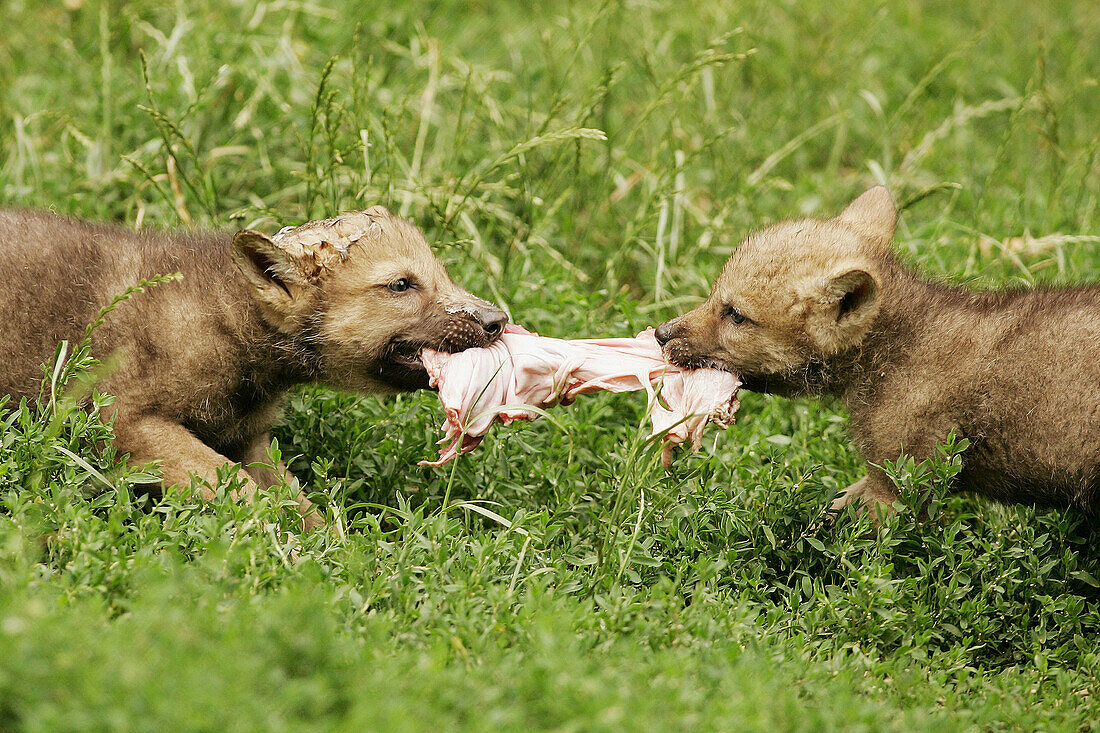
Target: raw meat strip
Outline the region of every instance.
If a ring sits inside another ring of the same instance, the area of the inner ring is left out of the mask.
[[[727,428],[738,407],[737,392],[740,382],[734,374],[712,369],[686,370],[667,363],[650,327],[633,338],[566,340],[540,336],[515,325],[509,325],[500,339],[489,346],[451,354],[424,349],[421,359],[447,413],[439,459],[421,464],[439,466],[475,448],[496,420],[506,424],[518,419],[533,420],[540,414],[532,409],[570,403],[579,394],[601,390],[616,392],[645,390],[649,399],[654,434],[667,430],[662,458],[666,466],[670,464],[673,446],[690,439],[693,451],[700,448],[704,426],[710,421]],[[659,399],[654,385],[662,383]]]

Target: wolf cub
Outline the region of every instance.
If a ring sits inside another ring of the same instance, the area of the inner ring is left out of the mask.
[[[836,395],[850,413],[850,432],[868,465],[867,474],[834,501],[834,509],[853,502],[892,504],[897,489],[878,466],[903,454],[923,460],[953,431],[969,440],[956,486],[1001,501],[1096,510],[1100,478],[1100,287],[1036,288],[978,292],[925,279],[901,262],[890,250],[897,214],[888,190],[878,186],[862,194],[834,219],[785,221],[749,235],[732,254],[703,305],[660,326],[656,334],[671,362],[687,367],[711,366],[737,372],[747,389],[780,395]]]
[[[489,344],[501,335],[508,318],[502,310],[454,285],[416,227],[379,206],[368,210],[308,224],[270,236],[246,229],[235,234],[138,232],[28,211],[0,211],[0,338],[7,347],[0,353],[0,393],[37,399],[43,363],[51,359],[60,340],[80,341],[85,327],[113,297],[145,277],[180,272],[183,280],[161,285],[119,306],[93,334],[92,353],[102,358],[114,354],[116,363],[100,386],[114,397],[114,429],[117,448],[135,464],[159,461],[164,484],[188,484],[192,473],[214,484],[218,468],[230,462],[246,463],[244,494],[278,483],[280,477],[247,463],[265,462],[271,428],[284,394],[295,384],[311,382],[368,393],[410,390],[429,386],[419,355],[422,347],[451,352]],[[319,521],[305,497],[299,498],[309,525]]]

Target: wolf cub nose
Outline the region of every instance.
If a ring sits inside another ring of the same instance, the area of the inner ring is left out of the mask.
[[[505,326],[508,322],[508,316],[504,311],[494,307],[485,307],[477,309],[474,313],[474,318],[484,330],[490,342],[497,340],[502,334]]]
[[[675,320],[671,320],[658,327],[655,331],[655,338],[662,347],[669,341],[676,337],[679,330],[679,325]]]

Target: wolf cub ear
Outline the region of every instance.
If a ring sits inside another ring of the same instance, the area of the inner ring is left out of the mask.
[[[266,235],[252,230],[241,230],[235,236],[233,242],[233,255],[236,262],[253,285],[259,290],[269,291],[273,288],[280,290],[287,296],[291,296],[291,288],[306,285],[306,279],[299,270],[293,257]]]
[[[875,244],[883,247],[888,246],[894,235],[897,221],[897,212],[889,191],[883,186],[877,186],[868,190],[851,202],[835,221],[857,233]]]
[[[232,248],[233,258],[251,286],[257,298],[272,317],[281,324],[292,319],[296,297],[309,282],[300,270],[294,257],[264,234],[250,230],[241,230],[234,237]]]
[[[852,268],[819,280],[810,295],[812,305],[807,317],[806,330],[825,354],[831,355],[856,345],[868,329],[879,308],[877,282],[871,274],[863,269]]]

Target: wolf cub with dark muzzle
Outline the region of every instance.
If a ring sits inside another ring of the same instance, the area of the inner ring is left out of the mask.
[[[297,383],[319,383],[346,390],[373,393],[411,390],[429,386],[419,355],[423,347],[450,352],[488,345],[501,335],[508,318],[503,311],[455,285],[416,227],[381,207],[287,229],[272,237],[247,229],[236,234],[139,232],[64,218],[41,212],[0,211],[0,338],[7,346],[0,356],[0,393],[37,399],[43,368],[61,340],[76,342],[103,307],[132,284],[159,274],[182,273],[182,281],[162,284],[116,308],[92,334],[92,355],[115,358],[99,388],[113,396],[115,442],[120,453],[129,453],[131,465],[159,461],[164,484],[189,484],[192,473],[214,486],[219,468],[231,462],[245,463],[243,494],[278,483],[280,476],[248,463],[267,462],[270,431],[285,393]],[[320,521],[303,495],[300,500],[308,526]]]
[[[897,212],[886,188],[876,187],[863,194],[834,219],[785,221],[749,235],[729,258],[708,299],[699,307],[662,325],[655,333],[671,362],[687,367],[710,366],[737,372],[747,389],[780,395],[833,395],[840,398],[850,414],[850,431],[867,464],[867,474],[833,502],[836,509],[852,502],[890,504],[896,500],[896,488],[879,466],[904,454],[920,460],[929,457],[951,431],[969,440],[956,486],[1003,502],[1072,507],[1095,513],[1100,482],[1100,288],[1093,286],[975,291],[924,279],[891,252]]]

